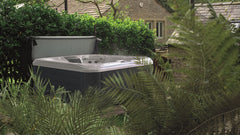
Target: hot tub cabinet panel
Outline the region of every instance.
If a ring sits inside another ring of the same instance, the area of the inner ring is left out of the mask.
[[[73,92],[76,90],[84,91],[85,90],[89,87],[91,86],[94,87],[101,87],[103,86],[101,82],[102,80],[103,82],[104,78],[115,73],[120,73],[132,71],[136,71],[136,68],[120,69],[120,70],[101,72],[88,73],[86,72],[79,72],[64,70],[51,68],[43,67],[39,67],[33,66],[34,72],[38,72],[43,80],[48,81],[46,80],[50,80],[51,84],[55,86],[55,88],[62,87],[63,87],[67,90]]]

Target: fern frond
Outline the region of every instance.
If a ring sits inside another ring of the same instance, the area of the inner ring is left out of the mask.
[[[168,110],[166,106],[166,89],[164,83],[165,77],[162,72],[158,72],[154,74],[151,73],[150,70],[139,69],[137,72],[133,72],[127,73],[128,72],[120,73],[113,75],[107,78],[103,81],[104,87],[103,89],[109,97],[114,98],[115,102],[126,107],[126,111],[129,116],[130,121],[131,122],[127,124],[130,129],[136,133],[144,133],[150,132],[154,128],[158,131],[161,127],[166,119],[165,115]],[[145,123],[142,122],[145,121]]]

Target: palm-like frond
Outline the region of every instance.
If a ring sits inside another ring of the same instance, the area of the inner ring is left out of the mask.
[[[168,112],[166,98],[166,88],[164,82],[160,82],[159,79],[164,80],[161,72],[154,74],[143,69],[138,69],[138,72],[134,71],[119,73],[105,79],[104,86],[103,90],[106,91],[107,95],[113,98],[117,104],[120,104],[126,107],[126,111],[129,116],[130,123],[129,128],[137,134],[143,134],[152,131],[160,132],[161,129],[166,118],[166,112]]]
[[[178,53],[178,56],[185,58],[184,63],[185,61],[185,72],[183,73],[187,75],[184,82],[180,85],[182,90],[185,94],[178,100],[175,95],[177,94],[174,92],[172,97],[172,101],[181,101],[185,97],[191,104],[187,107],[190,112],[188,115],[189,121],[192,125],[196,125],[215,115],[226,112],[235,108],[239,106],[237,98],[239,94],[239,80],[234,79],[235,73],[239,71],[233,71],[233,68],[236,64],[238,57],[239,53],[239,49],[236,45],[237,38],[235,33],[232,33],[231,28],[228,21],[221,15],[217,16],[210,4],[210,11],[212,12],[213,18],[205,23],[200,22],[195,16],[195,10],[192,10],[187,13],[182,20],[177,20],[177,28],[180,35],[174,38],[180,42],[176,42],[176,47],[181,49],[181,53]],[[176,108],[175,110],[183,104],[175,102],[171,102],[172,106]],[[192,128],[188,124],[185,128]],[[179,113],[182,111],[176,111]]]
[[[1,92],[5,91],[4,98],[2,98],[0,104],[2,108],[0,108],[1,115],[3,115],[9,120],[5,121],[0,119],[13,133],[26,135],[37,134],[66,135],[65,134],[73,135],[78,134],[90,135],[99,134],[108,134],[108,128],[114,125],[114,123],[107,121],[107,117],[103,117],[109,111],[105,112],[103,111],[106,106],[111,106],[109,101],[107,104],[105,102],[101,103],[102,99],[100,100],[102,93],[95,89],[90,89],[83,94],[79,92],[74,93],[73,95],[69,95],[67,104],[62,98],[62,96],[65,92],[65,90],[59,87],[56,91],[52,85],[47,82],[41,80],[40,77],[32,76],[30,81],[25,83],[17,84],[10,84],[2,85]],[[46,90],[48,90],[49,95],[45,95]],[[114,116],[112,119],[114,120]]]
[[[108,131],[110,134],[108,135],[127,135],[126,131],[125,130],[118,127],[112,126],[114,127],[110,127],[108,130]]]
[[[78,134],[100,134],[103,132],[106,125],[104,121],[104,118],[101,117],[101,114],[96,105],[95,103],[90,100],[88,95],[86,99],[80,92],[76,92],[72,98],[71,98],[69,103],[65,103],[61,102],[60,101],[55,99],[49,100],[42,100],[42,102],[38,101],[35,100],[35,105],[37,108],[36,107],[34,111],[36,114],[38,119],[33,127],[35,127],[35,129],[34,130],[43,132],[41,133],[44,134],[67,134],[71,135]]]
[[[179,25],[178,30],[180,36],[175,38],[182,44],[177,44],[176,47],[182,48],[185,53],[183,57],[185,57],[187,62],[187,66],[191,69],[186,72],[189,78],[189,82],[194,83],[194,85],[188,85],[190,86],[195,86],[191,89],[196,92],[201,90],[200,89],[209,92],[222,86],[212,84],[222,83],[216,82],[224,80],[223,74],[229,73],[227,69],[231,69],[231,65],[235,64],[237,60],[238,50],[235,44],[236,42],[236,38],[228,26],[227,22],[222,15],[219,17],[210,21],[205,24],[203,24],[196,19],[191,19],[194,17],[186,17],[181,25]],[[185,22],[192,22],[190,25],[194,27],[188,27]],[[189,16],[195,12],[192,11]]]

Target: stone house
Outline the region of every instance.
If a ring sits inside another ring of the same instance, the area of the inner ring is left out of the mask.
[[[161,43],[165,42],[172,33],[173,30],[169,28],[171,24],[168,18],[171,14],[172,10],[169,8],[164,8],[167,7],[163,5],[158,1],[160,0],[114,0],[114,5],[118,2],[120,11],[124,11],[131,19],[136,20],[142,19],[145,20],[146,24],[148,24],[149,29],[155,30],[157,39],[157,42]],[[99,17],[98,11],[96,6],[92,3],[82,3],[76,0],[68,0],[68,14],[72,14],[76,12],[79,14],[83,14],[86,13],[95,17]],[[48,2],[50,6],[60,12],[64,11],[64,0],[52,0]],[[105,15],[109,12],[110,12],[111,7],[105,2],[103,2],[99,4],[99,8],[102,14]],[[124,8],[127,6],[129,8]]]
[[[164,7],[159,1],[160,0],[119,0],[119,6],[122,8],[127,5],[128,7],[126,10],[126,11],[131,19],[136,20],[143,19],[148,25],[149,29],[155,30],[158,41],[162,43],[168,39],[168,38],[172,33],[172,29],[171,29],[168,27],[172,25],[168,19],[169,16],[171,16],[171,12],[173,12],[169,9]]]

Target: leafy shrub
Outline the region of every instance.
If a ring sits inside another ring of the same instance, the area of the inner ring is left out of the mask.
[[[8,77],[17,79],[21,78],[25,80],[28,73],[29,63],[31,63],[31,49],[28,45],[27,41],[27,37],[34,35],[60,35],[59,33],[58,26],[61,25],[61,18],[60,14],[58,14],[52,9],[48,8],[41,4],[31,6],[27,5],[23,8],[17,9],[14,6],[15,3],[11,1],[3,1],[0,6],[1,29],[0,30],[1,35],[0,42],[1,46],[0,51],[1,58],[0,69],[0,77],[8,78]]]
[[[70,15],[66,13],[63,13],[61,17],[61,21],[59,21],[63,24],[61,26],[60,24],[58,30],[62,32],[62,35],[73,36],[85,36],[94,35],[94,28],[95,18],[91,16],[85,14],[80,16],[78,14],[74,14]]]
[[[97,90],[90,89],[83,94],[79,91],[73,94],[69,95],[69,99],[68,103],[64,102],[63,98],[66,93],[65,89],[61,88],[55,89],[49,82],[45,82],[41,80],[39,76],[38,77],[32,74],[30,78],[27,82],[20,82],[19,84],[6,82],[0,88],[0,133],[3,133],[3,127],[9,131],[15,134],[24,135],[60,135],[64,134],[75,135],[98,135],[107,134],[110,132],[107,128],[114,129],[114,123],[119,124],[118,118],[114,116],[104,117],[105,116],[113,112],[107,108],[114,106],[110,103],[102,102],[103,100],[102,94]],[[45,95],[45,92],[50,90],[50,95]]]

